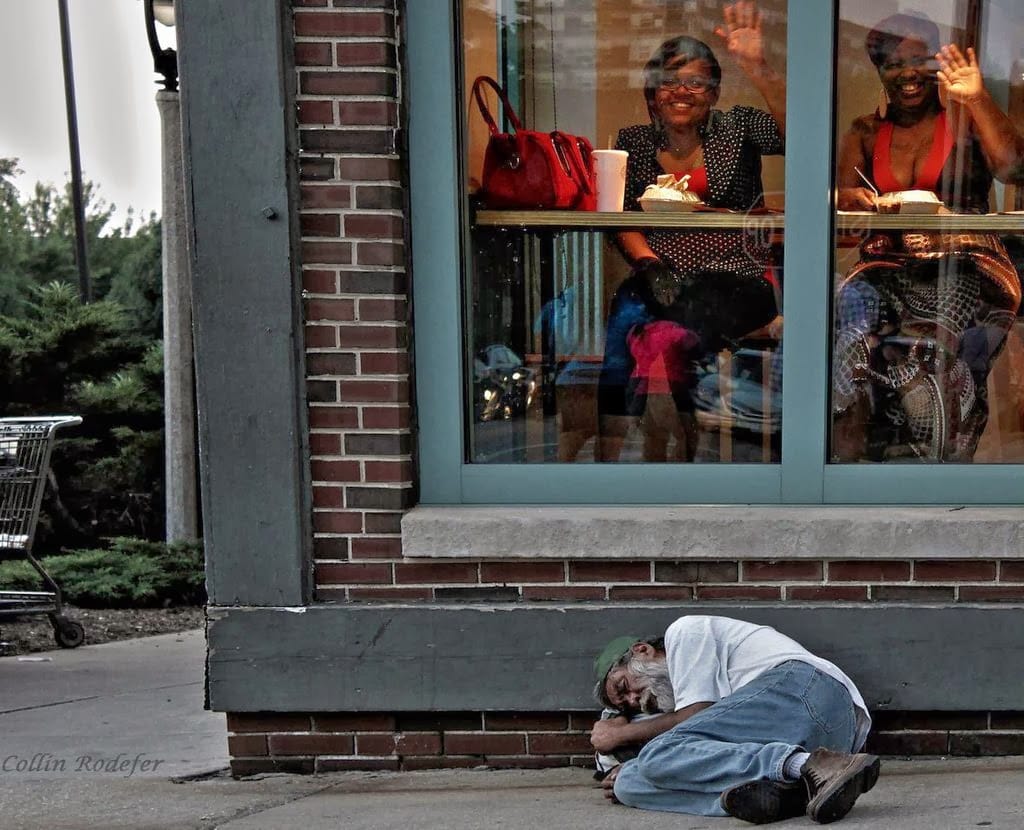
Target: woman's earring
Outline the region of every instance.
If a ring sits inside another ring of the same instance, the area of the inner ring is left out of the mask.
[[[879,118],[883,120],[886,118],[889,104],[889,98],[886,90],[883,85],[880,89],[878,106],[877,111]]]

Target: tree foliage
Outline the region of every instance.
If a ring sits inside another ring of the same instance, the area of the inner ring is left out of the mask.
[[[163,451],[160,226],[153,216],[135,228],[131,216],[121,227],[112,227],[113,208],[98,198],[93,184],[83,186],[87,205],[88,249],[96,301],[84,305],[79,300],[74,255],[74,227],[70,193],[39,184],[28,198],[19,199],[12,179],[18,173],[15,161],[0,160],[0,416],[78,413],[84,417],[82,426],[64,433],[54,454],[53,473],[36,542],[44,550],[93,544],[103,537],[135,535],[157,540],[163,533]]]

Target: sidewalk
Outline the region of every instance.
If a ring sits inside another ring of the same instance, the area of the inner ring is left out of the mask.
[[[343,773],[319,776],[269,775],[235,782],[226,775],[226,738],[223,714],[203,712],[203,634],[189,632],[44,654],[39,662],[0,657],[0,826],[14,830],[274,830],[292,826],[308,830],[412,830],[543,827],[558,830],[618,830],[637,821],[646,830],[726,830],[752,826],[733,820],[638,812],[606,803],[586,770],[450,771],[411,773]],[[884,761],[880,782],[841,824],[842,828],[895,828],[909,830],[988,827],[1015,830],[1024,826],[1024,757],[1007,759]],[[776,825],[781,828],[814,827],[807,818]],[[92,758],[91,766],[76,759]]]

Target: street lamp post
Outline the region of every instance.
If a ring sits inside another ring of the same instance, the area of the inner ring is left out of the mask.
[[[165,440],[166,535],[168,542],[197,539],[198,533],[198,506],[196,476],[196,444],[191,303],[191,285],[186,234],[181,124],[176,51],[161,45],[157,33],[157,23],[170,27],[174,25],[174,0],[144,0],[145,23],[156,72],[162,76],[162,88],[155,94],[162,125],[162,240]]]

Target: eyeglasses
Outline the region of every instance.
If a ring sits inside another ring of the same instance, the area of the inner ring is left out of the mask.
[[[881,66],[882,70],[888,72],[899,70],[906,68],[919,69],[928,72],[935,72],[940,68],[938,63],[932,56],[927,55],[923,56],[914,56],[903,59],[890,59],[884,62]]]
[[[673,73],[664,73],[659,80],[659,88],[668,91],[674,91],[682,87],[694,94],[705,94],[718,86],[718,82],[714,79],[700,76],[693,76],[680,78]]]

